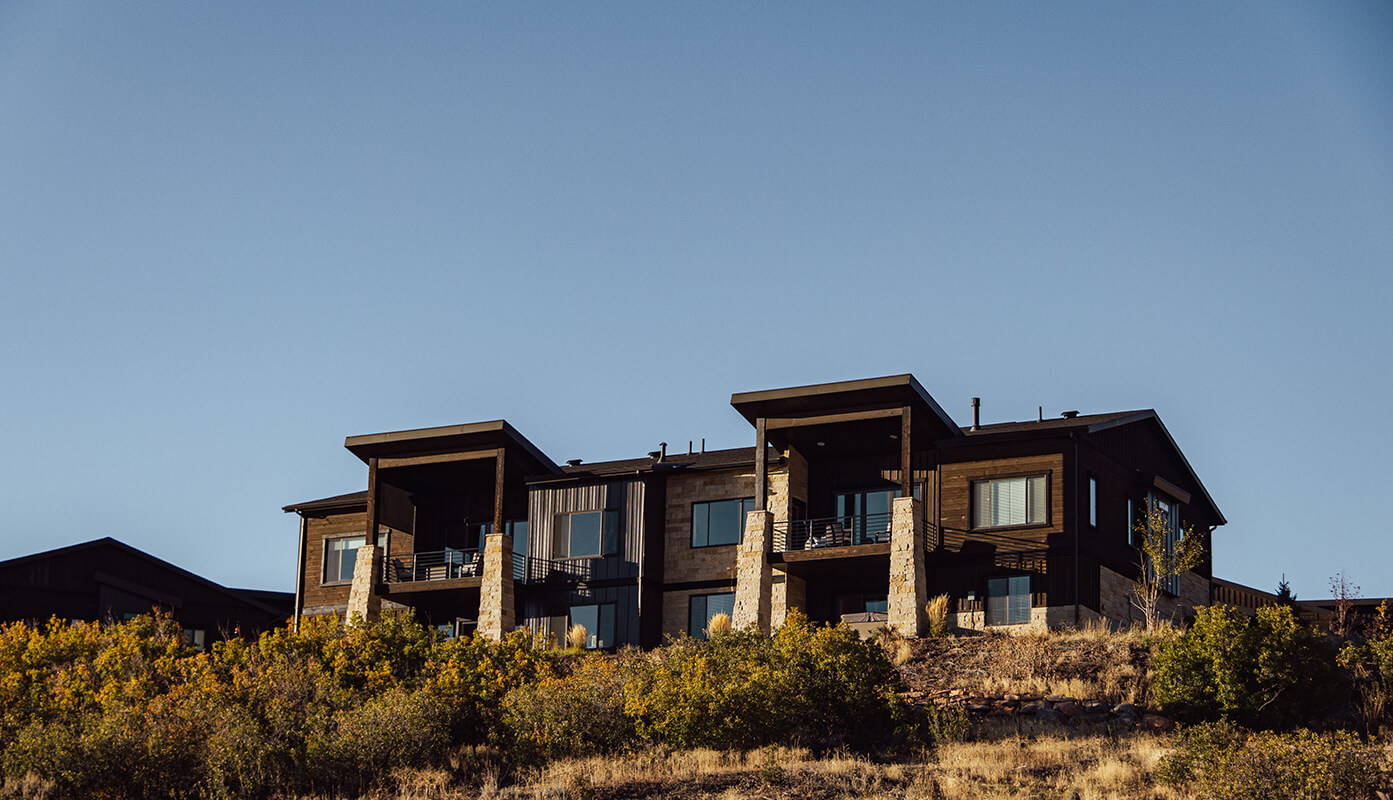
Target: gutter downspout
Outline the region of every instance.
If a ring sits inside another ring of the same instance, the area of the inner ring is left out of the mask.
[[[300,619],[303,608],[303,588],[305,571],[304,567],[305,545],[307,534],[307,519],[300,513],[300,527],[297,551],[297,560],[298,572],[295,585],[296,586],[292,622],[292,631],[298,633]]]
[[[1075,499],[1073,506],[1074,562],[1073,576],[1074,588],[1074,625],[1076,629],[1081,625],[1080,590],[1080,548],[1078,495],[1080,487],[1079,480],[1079,444],[1077,434],[1070,434],[1074,440],[1073,471],[1073,485],[1072,489]]]

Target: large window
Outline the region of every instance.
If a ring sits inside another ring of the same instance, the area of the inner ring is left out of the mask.
[[[693,503],[692,535],[691,547],[699,547],[738,544],[741,540],[746,514],[754,509],[754,498],[744,498]]]
[[[1171,557],[1176,553],[1182,535],[1180,522],[1179,505],[1156,494],[1151,494],[1149,501],[1152,507],[1160,513],[1165,526],[1165,533],[1164,550],[1167,556]],[[1179,594],[1179,575],[1166,576],[1162,584],[1164,590],[1173,594]]]
[[[553,558],[598,557],[618,553],[619,519],[617,511],[591,511],[558,515],[555,519],[553,535]]]
[[[688,634],[696,638],[707,638],[707,631],[711,619],[719,613],[733,617],[735,598],[735,593],[723,593],[719,594],[696,595],[691,597],[689,605],[689,623]]]
[[[585,628],[587,635],[585,647],[589,649],[602,649],[614,646],[615,628],[615,605],[613,603],[570,606],[569,625],[573,627],[579,625]]]
[[[353,576],[358,549],[365,545],[367,537],[354,537],[325,540],[325,548],[323,578],[323,583],[350,581]]]
[[[987,583],[987,597],[985,621],[987,625],[1001,625],[1024,624],[1029,622],[1031,609],[1030,576],[1011,576],[989,579]]]
[[[973,483],[973,528],[978,529],[998,527],[1043,524],[1047,523],[1047,475],[981,481]]]

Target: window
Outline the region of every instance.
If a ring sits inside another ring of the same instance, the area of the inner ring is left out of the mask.
[[[737,544],[741,541],[746,514],[754,509],[754,498],[742,498],[717,501],[693,503],[693,511],[691,547],[698,547]]]
[[[1030,575],[1004,577],[989,579],[987,583],[987,599],[985,621],[987,625],[1003,625],[1024,624],[1030,621],[1031,600],[1030,587]]]
[[[1047,523],[1047,475],[992,480],[973,483],[973,527],[977,529],[996,527],[1043,524]]]
[[[886,540],[890,531],[892,499],[898,496],[899,491],[894,489],[877,489],[854,492],[839,493],[836,497],[837,516],[852,535],[851,544],[858,544]]]
[[[202,629],[191,629],[185,628],[181,631],[184,644],[198,651],[204,651],[206,642],[206,632]]]
[[[605,604],[579,605],[570,607],[569,625],[573,627],[577,625],[583,626],[587,632],[586,649],[601,649],[613,646],[615,625],[615,604]]]
[[[591,511],[558,515],[555,519],[553,535],[553,558],[598,557],[618,553],[619,523],[618,511]]]
[[[325,540],[323,583],[339,582],[352,580],[358,549],[366,545],[366,536]]]
[[[1135,525],[1135,512],[1133,499],[1129,496],[1127,499],[1126,522],[1126,527],[1124,531],[1124,539],[1130,543],[1134,547],[1138,545],[1136,534],[1133,526]]]
[[[1098,486],[1096,478],[1090,476],[1089,481],[1089,525],[1095,527],[1098,525]]]
[[[720,594],[696,595],[690,598],[689,605],[689,625],[688,634],[695,638],[707,638],[707,630],[711,618],[721,612],[733,618],[735,598],[735,593],[724,593]]]
[[[1165,526],[1165,535],[1164,550],[1168,557],[1174,555],[1181,539],[1179,504],[1167,500],[1156,494],[1151,494],[1149,501],[1153,508],[1160,512],[1164,520]],[[1161,585],[1164,590],[1173,594],[1179,594],[1179,575],[1167,576]]]

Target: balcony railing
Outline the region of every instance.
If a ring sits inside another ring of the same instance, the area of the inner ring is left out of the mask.
[[[482,572],[482,556],[478,549],[464,550],[448,549],[441,551],[386,555],[383,560],[383,582],[394,583],[446,580],[480,576]]]
[[[880,543],[890,541],[891,514],[887,512],[852,516],[776,522],[773,527],[773,546],[775,551],[783,552]]]
[[[529,557],[517,552],[514,556],[514,580],[527,584],[588,583],[596,581],[629,579],[637,576],[637,564],[613,556],[557,560]]]

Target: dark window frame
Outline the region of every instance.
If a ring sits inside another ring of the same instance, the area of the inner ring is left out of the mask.
[[[748,497],[731,497],[698,501],[691,502],[690,515],[689,547],[693,549],[712,547],[726,547],[739,545],[743,538],[746,517],[749,511],[754,511],[754,496]],[[716,504],[734,502],[740,504],[739,519],[736,540],[732,542],[726,542],[710,543],[709,506]],[[707,542],[703,544],[697,544],[697,510],[699,506],[708,507]]]
[[[577,609],[585,609],[594,608],[596,623],[593,630],[587,627],[587,641],[584,649],[591,650],[600,650],[611,649],[616,646],[615,640],[617,636],[617,602],[574,603],[568,607],[566,617],[568,630],[577,624],[575,613]],[[606,624],[605,613],[608,608],[608,631],[605,630]],[[609,633],[607,639],[602,638],[605,633]]]
[[[618,555],[622,547],[622,533],[618,509],[591,509],[581,511],[561,512],[554,515],[551,536],[552,551],[551,556],[554,560],[591,559]],[[571,520],[576,517],[600,514],[600,523],[598,552],[573,553],[572,538]],[[565,520],[565,555],[558,552],[558,544],[561,539],[561,524]]]
[[[688,620],[687,633],[693,638],[704,639],[708,638],[706,630],[713,615],[710,611],[710,598],[717,597],[730,597],[730,610],[729,614],[733,617],[735,598],[735,591],[728,592],[700,593],[689,595],[688,600]],[[694,629],[693,625],[696,619],[696,607],[697,601],[701,601],[703,607],[702,611],[704,618],[700,627]]]
[[[1053,470],[1036,471],[995,475],[989,478],[969,479],[969,516],[968,521],[970,530],[990,530],[995,531],[1040,528],[1050,527],[1053,523],[1052,491]],[[995,482],[1022,479],[1027,479],[1027,502],[1029,495],[1028,479],[1039,477],[1045,479],[1043,521],[1039,522],[1028,522],[1021,524],[988,525],[978,526],[976,520],[978,509],[977,486]]]
[[[1032,576],[1028,574],[998,575],[987,579],[984,597],[984,625],[991,627],[1030,624],[1033,607]],[[999,611],[994,613],[992,599],[998,597],[1005,598],[1005,620],[997,618]],[[1002,581],[1006,582],[1004,592],[993,592],[993,584],[999,585]],[[1025,603],[1013,602],[1014,598],[1023,598]],[[1020,585],[1024,585],[1024,592],[1019,592]]]
[[[331,586],[351,584],[353,576],[351,569],[347,577],[339,577],[331,580],[327,578],[327,570],[329,563],[330,543],[359,539],[363,543],[354,548],[354,560],[356,564],[356,551],[361,548],[367,546],[367,538],[365,534],[349,534],[343,535],[325,536],[322,541],[321,555],[320,586]],[[341,559],[340,569],[343,565]]]

